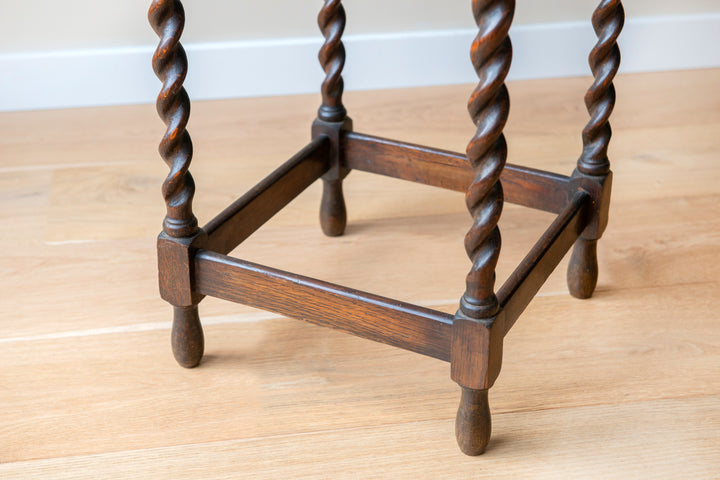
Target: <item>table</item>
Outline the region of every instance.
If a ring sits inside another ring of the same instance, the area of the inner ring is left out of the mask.
[[[471,60],[480,80],[467,105],[477,129],[464,154],[357,133],[342,103],[345,52],[341,38],[347,21],[341,0],[325,0],[317,20],[325,39],[318,57],[326,75],[321,87],[322,102],[312,127],[311,141],[280,167],[200,229],[191,208],[195,187],[189,168],[193,153],[191,139],[186,129],[191,105],[183,84],[189,66],[180,39],[186,17],[180,0],[153,0],[148,19],[161,40],[153,58],[153,68],[163,85],[157,100],[158,113],[168,127],[158,149],[171,170],[162,187],[167,211],[157,245],[160,295],[173,306],[172,351],[179,364],[188,368],[200,364],[205,343],[197,304],[207,295],[260,308],[450,362],[451,377],[462,389],[456,420],[456,436],[460,449],[469,456],[484,453],[492,432],[488,393],[500,373],[504,337],[566,253],[573,249],[566,279],[572,296],[589,299],[595,289],[598,273],[596,246],[607,226],[612,178],[607,152],[611,134],[609,120],[615,101],[613,82],[621,60],[617,40],[625,20],[621,0],[601,0],[591,19],[598,39],[588,58],[595,79],[584,98],[591,119],[582,132],[583,148],[574,171],[568,176],[506,163],[507,147],[503,131],[509,112],[509,94],[505,82],[511,63],[512,45],[508,34],[514,12],[515,0],[472,0],[472,9],[479,31],[471,49]],[[320,206],[320,225],[326,236],[342,236],[346,225],[346,211],[341,182],[353,169],[463,192],[472,221],[464,242],[471,266],[457,312],[452,315],[241,260],[227,255],[316,180],[322,179],[323,191]],[[495,290],[495,268],[500,252],[501,239],[498,224],[504,201],[550,212],[558,216],[503,285]]]

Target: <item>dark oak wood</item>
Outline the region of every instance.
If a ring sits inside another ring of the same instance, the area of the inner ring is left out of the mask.
[[[318,23],[325,40],[319,52],[319,60],[326,76],[321,86],[322,104],[318,111],[318,119],[327,122],[343,122],[348,113],[342,103],[343,85],[342,71],[344,67],[346,56],[344,45],[341,39],[346,23],[346,14],[341,0],[325,0],[318,16]]]
[[[345,331],[352,334],[443,360],[449,361],[452,316],[440,312],[283,271],[200,249],[195,258],[196,288],[200,293],[260,308],[312,323]]]
[[[353,126],[351,118],[346,117],[342,122],[327,122],[319,118],[314,121],[311,130],[313,138],[322,137],[328,138],[330,143],[328,165],[328,171],[322,176],[323,188],[319,217],[322,230],[325,235],[332,237],[343,235],[347,224],[347,212],[341,183],[350,170],[341,164],[340,138],[344,132],[351,131]]]
[[[453,322],[453,331],[451,347],[451,379],[463,387],[471,389],[484,390],[491,388],[498,377],[502,366],[503,342],[505,331],[504,311],[500,310],[494,317],[487,319],[472,319],[456,315]]]
[[[343,235],[346,228],[347,222],[347,212],[342,187],[342,179],[329,180],[323,179],[323,191],[321,200],[320,215],[320,223],[324,234],[331,237]]]
[[[597,241],[602,235],[607,225],[612,181],[608,149],[612,134],[609,119],[615,105],[616,95],[613,80],[619,68],[620,62],[620,52],[617,41],[624,23],[624,10],[620,0],[602,0],[594,12],[591,22],[599,39],[589,55],[589,63],[595,80],[585,95],[585,103],[591,118],[582,133],[583,149],[577,164],[571,183],[588,191],[593,197],[595,212],[588,228],[584,231],[573,250],[567,273],[567,282],[570,293],[575,297],[583,299],[590,298],[594,292],[598,280]]]
[[[503,187],[500,180],[507,158],[507,145],[503,132],[509,113],[510,102],[505,80],[510,68],[512,57],[512,47],[509,35],[515,8],[515,0],[473,0],[472,5],[478,33],[471,47],[471,60],[480,81],[468,101],[468,110],[477,130],[466,149],[467,157],[475,176],[466,193],[466,204],[474,222],[465,237],[465,249],[473,265],[466,277],[466,289],[460,300],[455,319],[458,328],[467,329],[469,325],[477,325],[475,335],[481,335],[482,341],[473,343],[455,332],[453,339],[453,348],[451,364],[451,378],[465,388],[490,388],[500,368],[492,368],[498,361],[502,344],[495,325],[500,311],[500,304],[495,293],[495,270],[501,247],[501,235],[498,225],[504,202]],[[462,410],[462,406],[458,411],[456,423],[458,440],[477,435],[477,425],[490,424],[489,409]],[[472,448],[475,442],[459,442],[460,449],[468,455],[477,455],[485,449]]]
[[[325,235],[333,237],[343,235],[347,222],[347,213],[342,188],[342,181],[348,172],[340,163],[340,136],[343,131],[352,131],[352,121],[347,116],[347,112],[342,102],[343,86],[342,72],[346,59],[345,49],[341,39],[346,23],[346,15],[341,0],[326,0],[318,16],[318,23],[325,40],[319,52],[318,58],[326,76],[321,86],[322,103],[312,130],[313,137],[325,134],[331,141],[330,164],[328,171],[323,175],[323,191],[320,209],[320,225]]]
[[[153,58],[153,68],[163,84],[157,103],[158,112],[167,127],[159,152],[171,170],[162,187],[167,210],[158,244],[160,296],[173,305],[172,351],[178,363],[188,368],[198,365],[203,355],[204,338],[197,305],[207,295],[260,308],[450,362],[451,378],[461,386],[461,399],[456,418],[456,438],[463,453],[477,456],[486,450],[492,430],[488,394],[502,367],[503,339],[565,254],[575,245],[568,272],[569,292],[582,299],[592,295],[597,281],[596,246],[608,223],[612,178],[607,152],[611,134],[609,120],[615,101],[614,79],[620,60],[617,38],[623,25],[624,14],[620,0],[602,0],[592,18],[598,41],[589,56],[594,80],[584,99],[591,119],[583,131],[583,151],[571,177],[506,163],[507,147],[503,131],[511,106],[505,81],[513,54],[509,36],[515,5],[515,0],[472,0],[478,34],[471,47],[471,57],[479,82],[469,99],[468,110],[477,129],[464,154],[352,132],[353,125],[342,102],[345,50],[341,38],[347,21],[341,0],[325,0],[317,20],[325,39],[318,56],[325,75],[321,88],[322,101],[312,126],[312,142],[201,229],[191,209],[195,186],[189,171],[193,145],[186,128],[191,105],[183,86],[188,62],[179,41],[185,21],[180,0],[154,0],[148,18],[161,40]],[[226,256],[316,180],[324,182],[319,221],[326,236],[343,235],[348,220],[341,182],[354,169],[463,192],[473,221],[465,238],[465,248],[472,265],[466,279],[466,287],[455,316]],[[495,269],[502,244],[498,224],[505,200],[559,215],[504,284],[495,292]]]
[[[159,152],[171,170],[162,187],[167,212],[163,225],[164,232],[170,237],[183,237],[195,235],[198,228],[198,222],[192,211],[192,201],[195,190],[194,181],[188,170],[192,159],[193,151],[190,135],[186,129],[190,112],[190,101],[183,84],[188,68],[186,54],[179,40],[184,27],[185,17],[183,6],[179,0],[154,0],[148,14],[149,22],[160,39],[152,61],[154,71],[163,84],[156,103],[158,113],[168,127],[159,146]]]
[[[192,141],[186,128],[190,113],[190,101],[183,84],[188,68],[186,55],[180,41],[185,21],[184,8],[179,0],[153,0],[148,13],[149,22],[160,39],[152,61],[154,71],[163,84],[157,99],[157,112],[167,127],[159,147],[160,155],[170,168],[170,172],[162,186],[167,211],[163,224],[163,232],[158,240],[159,285],[162,297],[174,306],[172,346],[175,357],[182,366],[193,367],[199,363],[203,352],[203,333],[197,312],[197,303],[201,300],[201,296],[192,291],[191,276],[192,243],[201,235],[192,207],[195,185],[189,169],[193,154]]]
[[[477,390],[461,387],[461,398],[456,418],[455,432],[457,443],[463,453],[474,456],[484,453],[488,445],[491,435],[491,417],[490,413],[487,389]]]
[[[505,335],[508,332],[547,279],[579,237],[587,225],[592,214],[591,210],[592,206],[591,197],[583,191],[576,193],[572,201],[567,207],[554,221],[548,229],[498,291],[498,295],[505,317]]]
[[[368,172],[465,193],[473,182],[474,174],[466,155],[434,148],[353,132],[346,132],[342,138],[343,164],[350,169]],[[568,202],[568,176],[511,164],[506,164],[501,175],[501,180],[506,202],[517,204],[553,213],[560,213]]]
[[[159,288],[161,297],[172,305],[177,306],[183,306],[197,305],[204,297],[195,291],[193,283],[193,260],[196,250],[206,243],[207,237],[201,229],[194,237],[175,238],[171,237],[164,232],[160,234],[157,240],[157,248],[159,279]]]
[[[512,48],[509,36],[515,5],[514,0],[474,0],[472,4],[474,17],[479,30],[471,49],[471,59],[480,81],[468,101],[468,110],[477,130],[467,147],[467,159],[476,175],[466,193],[466,204],[474,221],[465,238],[465,249],[472,263],[472,267],[466,278],[466,289],[460,301],[458,316],[473,319],[489,319],[498,313],[499,305],[494,289],[496,264],[500,253],[501,239],[498,223],[503,207],[503,190],[500,179],[507,157],[507,146],[503,130],[509,114],[509,93],[504,82],[509,71],[512,58]]]
[[[171,344],[174,357],[178,364],[186,368],[193,368],[200,364],[204,351],[204,336],[199,316],[198,308],[197,304],[183,307],[173,306],[174,314],[171,335]]]
[[[578,170],[583,174],[596,176],[607,174],[610,170],[610,164],[607,153],[609,142],[612,134],[609,119],[615,104],[616,94],[614,86],[612,82],[618,70],[620,63],[620,52],[617,41],[624,23],[624,10],[620,0],[602,0],[592,16],[593,27],[598,37],[598,41],[589,56],[589,63],[594,76],[594,82],[587,92],[585,98],[585,103],[591,118],[584,130],[582,135],[583,143],[583,151],[578,161]]]
[[[228,253],[247,238],[325,173],[329,169],[330,141],[327,136],[318,136],[309,144],[203,227],[209,238],[206,248],[221,253]]]
[[[575,243],[567,271],[567,282],[569,290],[572,296],[581,299],[586,299],[592,296],[597,285],[598,273],[597,246],[597,240],[591,239],[579,239]]]

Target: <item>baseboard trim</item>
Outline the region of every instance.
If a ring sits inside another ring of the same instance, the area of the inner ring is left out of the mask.
[[[159,86],[149,66],[153,46],[32,53],[0,54],[0,111],[7,111],[146,103],[154,101]],[[186,86],[194,100],[240,97],[315,93],[323,76],[317,62],[317,51],[322,40],[318,38],[288,38],[286,39],[192,44],[186,45],[190,63],[190,70]],[[469,62],[468,48],[476,32],[472,30],[443,30],[347,36],[345,42],[348,55],[345,77],[347,90],[414,87],[449,84],[473,83],[476,79]],[[720,61],[720,13],[629,19],[620,40],[623,53],[622,72],[638,72],[719,67]],[[513,26],[514,59],[510,80],[589,75],[586,56],[596,39],[589,21]]]

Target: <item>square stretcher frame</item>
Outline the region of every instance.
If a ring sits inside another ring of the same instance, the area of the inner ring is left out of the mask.
[[[609,120],[615,101],[614,79],[621,59],[617,41],[625,19],[621,0],[602,0],[591,18],[598,40],[588,58],[595,79],[584,99],[591,118],[583,132],[583,149],[573,174],[567,176],[506,163],[507,147],[503,133],[509,110],[509,94],[504,82],[511,64],[512,48],[508,33],[515,9],[515,0],[472,0],[472,9],[479,31],[471,49],[471,60],[480,80],[467,105],[477,129],[464,154],[356,133],[342,101],[345,52],[341,38],[347,21],[341,0],[325,0],[318,21],[325,40],[318,55],[326,76],[321,88],[322,100],[309,144],[200,229],[191,207],[196,186],[188,170],[192,157],[192,142],[186,129],[191,105],[183,84],[187,71],[187,60],[180,39],[186,17],[180,0],[153,0],[148,19],[161,40],[153,58],[153,67],[163,86],[157,101],[158,113],[168,127],[158,150],[171,170],[161,189],[168,209],[158,241],[160,296],[174,306],[172,346],[176,361],[185,368],[199,365],[205,347],[197,305],[205,296],[221,298],[345,332],[451,363],[451,378],[461,386],[461,399],[456,420],[456,437],[461,450],[470,456],[484,453],[492,431],[488,394],[501,369],[503,338],[568,251],[573,250],[567,276],[570,293],[579,299],[592,296],[598,276],[596,245],[607,225],[612,177],[607,151],[611,135]],[[324,182],[319,221],[326,236],[343,235],[347,221],[341,182],[353,169],[463,192],[473,220],[464,242],[472,264],[456,315],[449,314],[264,266],[227,255],[316,180]],[[500,251],[499,219],[504,201],[557,214],[556,218],[504,284],[495,292],[495,268]]]

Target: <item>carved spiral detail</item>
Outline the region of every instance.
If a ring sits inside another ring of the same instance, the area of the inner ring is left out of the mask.
[[[325,39],[319,53],[319,60],[326,75],[321,88],[322,98],[322,105],[317,113],[321,120],[331,122],[343,121],[347,113],[342,103],[343,84],[342,73],[346,58],[345,49],[341,39],[346,23],[346,15],[341,0],[326,0],[318,16],[318,24]]]
[[[609,122],[609,118],[614,108],[616,96],[613,80],[618,70],[620,63],[620,51],[617,43],[617,39],[622,29],[624,22],[624,10],[620,0],[602,0],[593,15],[592,22],[598,41],[589,56],[589,62],[595,81],[585,95],[585,103],[592,118],[583,130],[583,151],[578,163],[578,170],[582,173],[590,175],[604,175],[608,173],[610,168],[607,152],[612,132]]]
[[[473,0],[473,14],[480,30],[471,47],[471,60],[479,78],[479,83],[469,99],[468,110],[477,130],[467,148],[467,158],[475,173],[475,177],[466,194],[466,204],[473,218],[473,223],[465,238],[465,247],[473,265],[466,279],[466,290],[460,302],[460,312],[470,318],[487,318],[497,314],[498,302],[494,292],[495,270],[500,250],[501,240],[498,224],[503,204],[503,192],[500,179],[507,157],[507,145],[502,132],[508,117],[509,109],[509,94],[504,82],[510,67],[512,56],[512,46],[508,34],[515,8],[515,0]]]
[[[151,26],[160,38],[159,44],[154,54],[152,62],[154,71],[163,84],[156,103],[158,114],[166,125],[167,129],[159,146],[159,152],[170,168],[170,172],[163,184],[162,189],[166,204],[167,212],[164,222],[164,232],[173,237],[183,237],[195,234],[198,230],[197,220],[192,211],[192,200],[195,190],[194,181],[188,170],[193,154],[193,148],[190,136],[186,129],[190,113],[190,100],[183,85],[187,72],[187,58],[180,41],[185,21],[184,8],[179,0],[153,0],[148,15]]]

